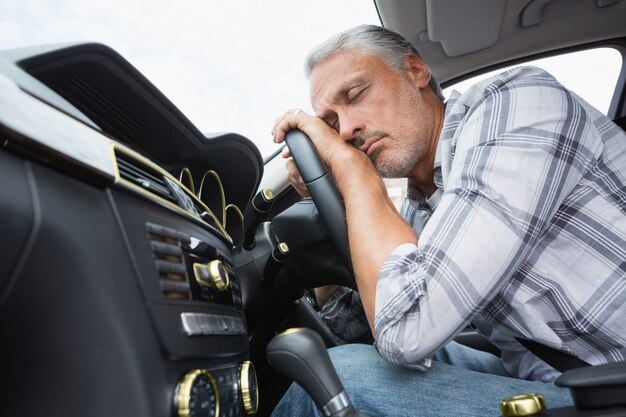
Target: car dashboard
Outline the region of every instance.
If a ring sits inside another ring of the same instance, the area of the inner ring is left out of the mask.
[[[175,106],[119,54],[101,44],[69,44],[0,52],[0,215],[2,219],[0,270],[1,398],[0,415],[132,416],[234,416],[255,415],[258,403],[257,381],[249,347],[250,331],[244,310],[245,268],[237,267],[233,251],[244,235],[242,212],[259,186],[263,165],[258,149],[246,138],[233,133],[203,136]]]

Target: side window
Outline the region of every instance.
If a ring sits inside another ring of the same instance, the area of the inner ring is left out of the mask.
[[[447,99],[453,89],[462,93],[475,83],[503,71],[522,65],[530,65],[542,68],[551,74],[562,84],[574,92],[606,115],[608,110],[622,65],[622,58],[620,52],[612,48],[605,47],[576,52],[535,60],[485,73],[453,85],[443,90],[444,95]]]
[[[526,62],[514,66],[525,65],[530,65],[542,68],[550,73],[565,86],[602,112],[607,114],[616,84],[621,70],[622,58],[620,52],[612,48],[604,47],[565,54]],[[385,183],[390,197],[398,209],[406,194],[406,179],[386,179]],[[477,82],[503,71],[515,67],[511,66],[476,76],[453,85],[443,90],[444,95],[447,99],[453,89],[462,93]]]

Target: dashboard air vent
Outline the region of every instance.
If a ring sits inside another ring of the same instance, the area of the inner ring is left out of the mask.
[[[120,178],[134,184],[171,202],[177,202],[173,196],[171,191],[167,186],[162,174],[146,165],[139,162],[121,153],[116,153],[117,161]]]
[[[160,288],[163,298],[173,300],[184,300],[190,298],[190,289],[187,271],[181,245],[189,243],[190,237],[173,229],[151,223],[147,223],[146,225],[152,253],[155,259],[155,265],[158,275],[158,279]]]
[[[162,168],[150,160],[115,142],[112,146],[117,170],[116,175],[117,182],[127,188],[131,189],[151,198],[176,211],[208,225],[224,240],[228,243],[233,243],[219,221],[210,211],[194,194]]]

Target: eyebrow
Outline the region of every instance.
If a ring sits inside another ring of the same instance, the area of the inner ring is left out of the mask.
[[[332,98],[331,103],[336,103],[345,98],[350,90],[364,84],[366,80],[363,76],[359,75],[354,78],[349,80],[345,82],[341,88],[334,94]],[[316,116],[321,119],[330,125],[327,120],[330,115],[327,111],[323,113]]]
[[[361,76],[357,76],[357,77],[345,83],[343,87],[336,94],[333,99],[334,100],[336,101],[339,97],[346,97],[349,91],[365,83],[365,78]]]

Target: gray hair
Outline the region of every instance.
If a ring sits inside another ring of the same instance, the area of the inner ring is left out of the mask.
[[[399,70],[404,69],[404,58],[411,53],[421,58],[414,46],[407,40],[399,34],[383,27],[372,25],[361,25],[345,31],[334,36],[310,52],[305,61],[305,73],[308,79],[314,67],[334,54],[347,49],[355,48],[367,54],[375,55],[384,59],[390,67]],[[430,73],[429,86],[443,102],[444,98],[440,85]]]

